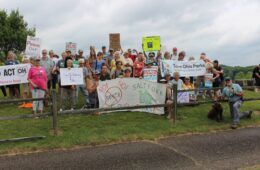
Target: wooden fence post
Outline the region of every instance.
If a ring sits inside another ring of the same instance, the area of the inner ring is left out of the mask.
[[[178,85],[177,84],[173,84],[173,109],[172,110],[173,114],[172,112],[173,116],[172,114],[173,120],[174,125],[176,121],[177,109],[177,87]]]
[[[177,115],[176,117],[177,113],[177,100],[178,88],[178,84],[174,84],[173,87],[173,108],[174,106],[173,110],[174,108],[173,112],[174,112],[173,122],[176,123]]]
[[[52,98],[51,96],[52,100],[52,111],[53,117],[52,115],[53,119],[53,127],[54,135],[57,135],[58,134],[58,130],[57,126],[58,122],[57,109],[57,94],[55,90],[52,90]]]

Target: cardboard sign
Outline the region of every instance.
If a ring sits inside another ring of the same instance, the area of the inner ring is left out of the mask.
[[[117,79],[109,80],[99,82],[99,85],[97,89],[98,93],[99,103],[99,108],[116,107],[133,106],[142,105],[163,104],[165,103],[166,89],[166,85],[158,83],[151,82],[136,78],[121,78]],[[135,109],[135,110],[153,113],[156,114],[164,114],[164,107],[160,108],[155,108]]]
[[[143,47],[143,49],[145,52],[154,51],[159,51],[161,48],[161,43],[160,36],[153,36],[151,37],[143,37],[142,43]]]
[[[0,86],[4,85],[19,84],[24,83],[28,83],[28,79],[27,81],[29,70],[31,66],[30,64],[17,64],[19,65],[15,65],[1,66],[0,69]]]
[[[121,50],[120,37],[120,33],[110,33],[109,36],[109,48],[111,48],[115,51],[119,51]]]
[[[77,44],[76,43],[68,42],[67,41],[65,49],[68,50],[70,50],[73,56],[74,55],[77,53]]]
[[[26,47],[25,53],[27,56],[34,57],[40,57],[41,53],[41,39],[36,37],[27,36]]]
[[[84,84],[83,69],[81,68],[70,68],[72,69],[65,68],[61,68],[60,71],[61,84],[62,86],[67,85],[82,85]]]

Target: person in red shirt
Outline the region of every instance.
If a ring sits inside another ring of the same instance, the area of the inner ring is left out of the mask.
[[[134,77],[138,78],[142,78],[142,74],[144,66],[144,57],[143,53],[139,53],[137,57],[137,60],[135,61],[133,66],[134,70]]]
[[[132,51],[131,49],[128,49],[128,56],[129,58],[132,59],[133,62],[135,62],[136,61],[136,57],[138,56],[136,55],[137,54],[137,50],[133,49],[133,52]],[[134,52],[134,53],[133,52]]]

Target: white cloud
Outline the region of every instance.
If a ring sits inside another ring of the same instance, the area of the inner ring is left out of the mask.
[[[127,47],[140,49],[142,37],[146,35],[160,35],[162,40],[162,44],[167,46],[168,51],[175,46],[181,50],[185,50],[188,55],[199,56],[200,52],[205,52],[214,59],[218,59],[222,63],[232,65],[252,65],[260,62],[259,54],[260,50],[260,23],[259,16],[260,2],[256,0],[231,0],[227,1],[223,0],[199,0],[195,1],[191,0],[164,0],[160,1],[154,0],[133,0],[129,1],[115,0],[101,0],[97,1],[85,0],[72,1],[72,0],[45,1],[33,0],[0,0],[1,8],[9,10],[18,8],[31,27],[36,26],[37,30],[37,35],[43,39],[43,47],[49,49],[53,49],[59,53],[65,48],[65,42],[71,41],[77,42],[78,46],[86,51],[90,45],[95,45],[99,50],[102,45],[108,45],[108,34],[114,32],[120,32],[122,46],[126,49]],[[245,55],[248,57],[244,60]]]

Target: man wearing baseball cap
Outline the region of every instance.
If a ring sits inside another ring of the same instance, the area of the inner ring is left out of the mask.
[[[223,90],[221,96],[223,99],[224,97],[228,98],[230,111],[231,116],[233,120],[233,124],[231,126],[232,129],[236,129],[238,127],[240,119],[241,118],[245,117],[246,118],[251,118],[252,115],[252,111],[240,112],[239,113],[239,108],[240,108],[243,102],[243,91],[239,84],[237,84],[233,83],[230,77],[226,77],[225,80],[226,86]]]
[[[177,48],[175,46],[172,50],[173,53],[171,55],[171,59],[173,60],[177,60],[178,58],[177,52]]]

